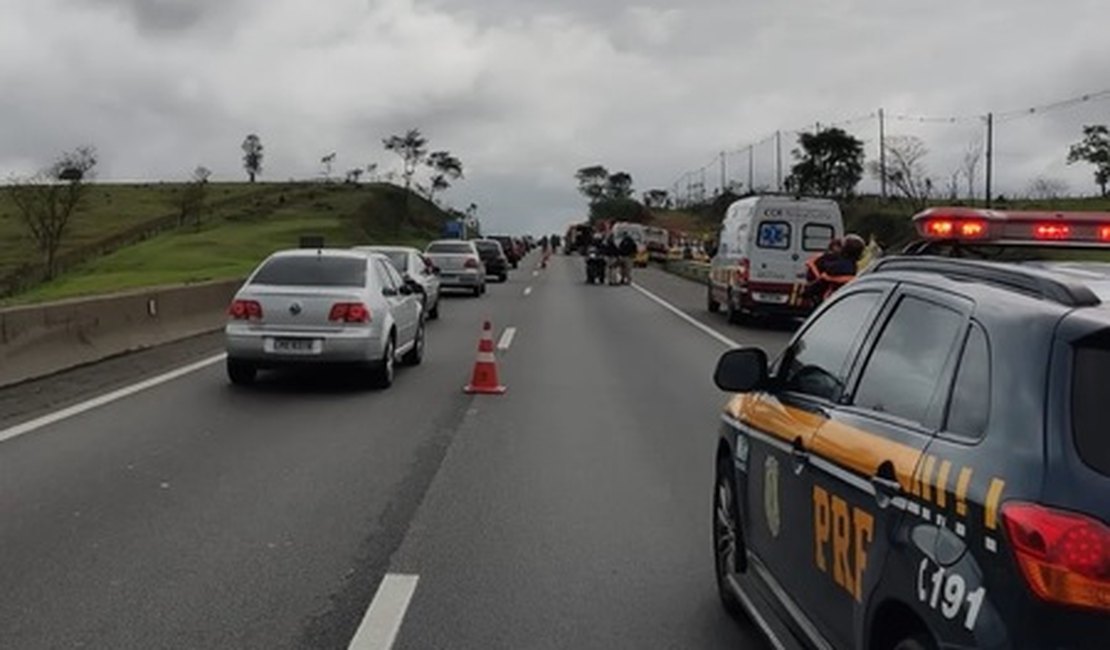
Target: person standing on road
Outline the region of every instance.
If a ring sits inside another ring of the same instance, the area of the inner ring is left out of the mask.
[[[606,261],[607,275],[607,281],[609,285],[615,285],[619,283],[620,260],[619,246],[613,234],[610,233],[606,235],[601,251]]]
[[[620,278],[620,284],[630,284],[633,262],[633,260],[637,253],[638,247],[634,239],[626,232],[619,242]]]
[[[551,253],[551,247],[552,241],[546,236],[541,239],[542,256],[541,261],[541,268],[546,269]]]

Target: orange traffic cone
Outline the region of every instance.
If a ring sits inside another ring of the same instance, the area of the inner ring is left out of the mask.
[[[501,395],[507,391],[507,387],[500,384],[495,354],[491,322],[484,322],[477,356],[471,380],[464,390],[467,394],[478,394]]]

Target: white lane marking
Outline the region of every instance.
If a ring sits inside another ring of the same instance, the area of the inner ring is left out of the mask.
[[[512,344],[514,338],[517,331],[515,327],[507,327],[500,338],[498,345],[498,350],[505,351],[509,349]]]
[[[523,294],[525,297],[529,296],[533,292],[533,288],[532,287],[528,287],[524,289]]]
[[[539,270],[533,270],[532,275],[534,277],[538,277],[540,273]]]
[[[383,579],[375,596],[348,647],[349,650],[390,650],[395,642],[408,607],[416,589],[419,575],[386,574]]]
[[[11,439],[100,407],[203,369],[220,362],[226,358],[226,354],[220,354],[108,393],[0,431],[0,442]]]
[[[632,282],[632,287],[650,299],[676,315],[688,323],[724,345],[733,348],[741,347],[741,344],[727,337],[710,327],[698,321],[670,303],[639,285]]]

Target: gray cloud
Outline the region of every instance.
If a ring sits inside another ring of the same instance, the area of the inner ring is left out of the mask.
[[[467,164],[467,179],[444,195],[449,202],[480,204],[491,228],[556,230],[585,211],[571,180],[575,168],[597,162],[632,172],[639,188],[668,187],[685,170],[698,168],[717,153],[786,130],[873,112],[882,105],[891,114],[967,115],[1028,106],[1110,86],[1110,41],[1103,35],[1106,13],[1102,0],[896,3],[885,0],[692,0],[683,3],[643,0],[629,4],[574,0],[233,0],[178,2],[151,0],[0,0],[5,57],[0,57],[0,175],[27,172],[62,150],[88,141],[100,147],[106,179],[180,178],[202,162],[224,179],[241,178],[238,146],[246,132],[257,131],[267,145],[266,177],[279,178],[314,176],[321,155],[337,150],[340,168],[370,163],[395,164],[379,145],[382,137],[412,126],[423,128],[436,146],[454,150]],[[1065,179],[1076,190],[1092,190],[1089,169],[1063,164],[1067,145],[1089,121],[1107,122],[1109,101],[1001,123],[998,132],[998,188],[1012,194],[1040,174]],[[946,125],[891,122],[888,132],[921,135],[932,149],[927,164],[938,180],[948,175],[968,142],[983,136],[977,121]],[[774,150],[768,142],[757,149],[756,185],[773,183]],[[877,135],[873,120],[851,126],[874,152]],[[746,155],[728,157],[730,172],[746,182]],[[794,134],[785,132],[787,162]],[[706,174],[716,184],[716,166]]]

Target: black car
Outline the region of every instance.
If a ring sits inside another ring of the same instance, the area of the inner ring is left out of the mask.
[[[923,239],[905,255],[883,259],[819,307],[773,366],[763,351],[752,348],[730,351],[719,362],[715,379],[722,389],[737,393],[724,411],[716,458],[713,535],[719,594],[727,610],[760,626],[777,647],[912,650],[951,648],[1110,648],[1110,306],[1110,264],[1059,261],[1064,247],[1105,248],[1110,244],[1110,214],[1007,213],[954,209],[928,211],[915,218]],[[988,262],[1005,250],[1019,262]],[[1026,247],[1047,245],[1047,255]]]
[[[509,261],[499,242],[492,239],[478,239],[474,241],[482,261],[484,263],[487,276],[496,277],[499,282],[506,282],[508,277]]]
[[[519,253],[522,252],[518,248],[513,238],[509,236],[503,236],[495,235],[487,238],[499,243],[511,267],[514,269],[518,268],[520,257]]]

